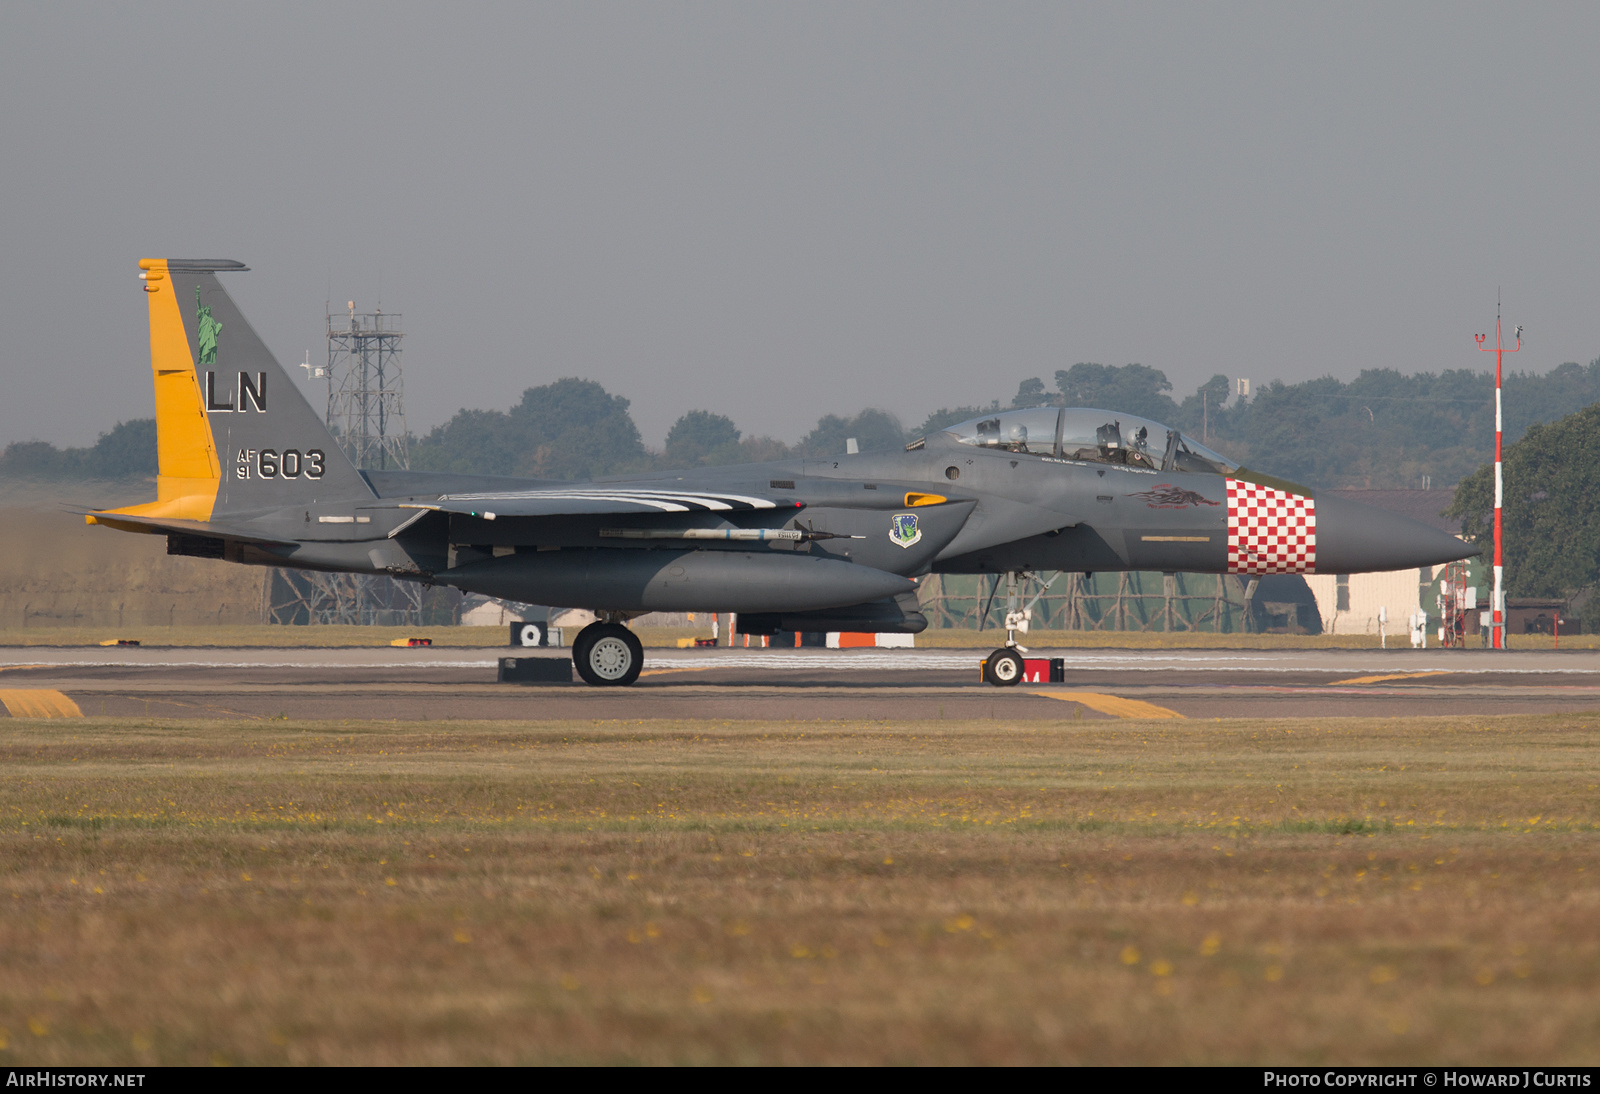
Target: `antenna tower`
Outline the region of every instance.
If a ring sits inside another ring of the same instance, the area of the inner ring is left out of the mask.
[[[1520,352],[1523,327],[1517,326],[1515,334],[1516,341],[1513,349],[1503,346],[1500,303],[1497,293],[1496,344],[1492,349],[1485,345],[1487,336],[1483,334],[1474,335],[1479,351],[1496,353],[1495,386],[1495,445],[1493,535],[1493,586],[1491,604],[1491,649],[1505,649],[1505,600],[1503,584],[1503,530],[1502,513],[1503,491],[1502,462],[1503,420],[1502,409],[1502,376],[1503,354]]]
[[[401,361],[401,315],[382,313],[381,306],[373,312],[357,314],[353,300],[344,314],[326,311],[328,401],[326,422],[356,466],[365,469],[408,469]]]
[[[309,377],[327,378],[327,425],[357,468],[372,470],[404,470],[409,468],[401,363],[401,315],[381,312],[357,313],[352,300],[344,314],[325,309],[328,358],[325,369],[304,362]],[[385,576],[277,569],[270,580],[266,613],[269,622],[330,624],[420,626],[422,622],[422,586]]]

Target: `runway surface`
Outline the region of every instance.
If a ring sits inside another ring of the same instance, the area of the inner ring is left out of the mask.
[[[139,716],[258,719],[276,718],[417,720],[710,718],[1059,720],[1065,718],[1388,716],[1525,713],[1600,710],[1600,651],[1532,652],[1373,650],[1033,650],[1029,656],[1064,658],[1066,682],[997,688],[979,682],[980,650],[646,650],[646,670],[634,687],[596,689],[579,684],[496,684],[498,657],[536,651],[438,648],[10,648],[0,648],[0,708],[14,717]],[[568,650],[541,653],[565,660]]]

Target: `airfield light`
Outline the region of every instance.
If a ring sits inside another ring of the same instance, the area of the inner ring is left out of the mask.
[[[1497,300],[1496,344],[1492,351],[1496,354],[1495,421],[1494,521],[1493,525],[1494,545],[1493,571],[1494,581],[1491,605],[1491,648],[1505,649],[1505,608],[1503,584],[1502,519],[1503,485],[1502,466],[1503,419],[1502,414],[1502,366],[1504,353],[1520,351],[1523,326],[1517,326],[1515,334],[1516,346],[1507,350],[1502,343],[1500,306]],[[1485,344],[1487,335],[1478,333],[1474,337],[1481,352],[1492,352]]]

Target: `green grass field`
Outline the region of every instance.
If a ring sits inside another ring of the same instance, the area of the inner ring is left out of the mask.
[[[981,724],[580,722],[429,725],[0,720],[0,1064],[824,1063],[1591,1063],[1600,1051],[1600,715],[1460,719]]]

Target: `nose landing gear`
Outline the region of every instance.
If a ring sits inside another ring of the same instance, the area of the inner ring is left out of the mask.
[[[1032,609],[1059,574],[1052,576],[1026,606],[1022,606],[1018,581],[1025,583],[1035,576],[1030,572],[1007,571],[1006,576],[1007,599],[1005,621],[1007,637],[1004,647],[993,651],[983,663],[982,678],[985,682],[1001,687],[1017,685],[1026,673],[1022,654],[1029,651],[1017,641],[1017,632],[1027,634],[1032,616]]]
[[[636,682],[642,668],[643,658],[642,642],[627,627],[616,621],[604,620],[591,624],[580,631],[573,643],[573,660],[580,677],[590,686],[626,686]]]

